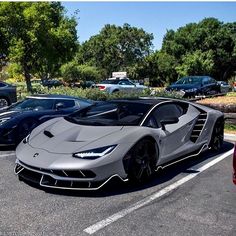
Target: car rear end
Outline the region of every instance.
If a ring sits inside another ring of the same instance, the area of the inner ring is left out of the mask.
[[[96,86],[100,91],[104,91],[110,93],[115,92],[113,91],[119,90],[118,87],[117,83],[119,82],[115,80],[106,80],[104,81],[103,81],[98,84],[96,84]]]
[[[1,82],[0,81],[1,86],[0,87],[0,96],[1,104],[8,106],[17,101],[17,95],[16,86]],[[1,102],[4,101],[6,102]]]

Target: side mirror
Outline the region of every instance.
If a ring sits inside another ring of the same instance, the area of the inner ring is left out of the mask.
[[[165,132],[166,129],[165,128],[165,125],[169,124],[173,124],[178,123],[179,120],[178,117],[168,117],[160,121],[162,128]]]
[[[56,106],[56,110],[59,110],[64,108],[64,104],[62,103],[57,103]]]

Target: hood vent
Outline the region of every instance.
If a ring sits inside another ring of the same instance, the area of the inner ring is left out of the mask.
[[[46,130],[44,130],[44,134],[48,137],[51,138],[55,136],[50,132]]]

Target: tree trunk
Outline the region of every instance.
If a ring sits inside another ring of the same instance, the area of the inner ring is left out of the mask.
[[[33,91],[32,92],[31,80],[30,79],[31,77],[28,69],[27,66],[24,66],[24,74],[26,82],[27,90],[28,92],[32,93]]]

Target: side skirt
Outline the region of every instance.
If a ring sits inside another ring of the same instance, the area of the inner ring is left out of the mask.
[[[202,152],[209,148],[207,144],[203,144],[203,145],[198,151],[194,152],[189,155],[183,157],[179,159],[177,159],[174,161],[168,162],[162,165],[158,166],[157,167],[155,170],[156,171],[161,170],[165,168],[175,164],[182,161],[192,157],[197,156]]]

